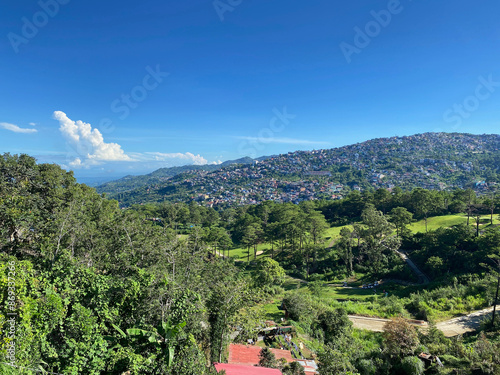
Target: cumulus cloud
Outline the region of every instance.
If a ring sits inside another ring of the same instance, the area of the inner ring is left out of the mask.
[[[11,131],[17,133],[21,133],[26,134],[31,133],[35,133],[38,131],[35,129],[31,129],[21,128],[18,126],[13,124],[1,122],[0,124],[0,128]]]
[[[183,153],[170,153],[150,152],[145,153],[152,156],[156,161],[168,161],[172,159],[178,159],[190,161],[195,165],[205,165],[209,163],[205,158],[200,155],[195,155],[189,152]]]
[[[38,125],[37,124],[33,122],[30,122],[29,125],[34,126]]]
[[[58,120],[60,124],[59,130],[67,141],[68,155],[71,155],[71,160],[67,162],[66,169],[88,169],[108,163],[113,162],[113,168],[125,169],[126,168],[141,169],[161,168],[167,166],[171,166],[191,164],[198,165],[204,165],[208,164],[208,160],[198,154],[196,155],[190,152],[182,153],[170,153],[154,152],[136,153],[132,152],[126,153],[118,143],[106,143],[102,135],[98,129],[93,129],[91,124],[80,121],[72,121],[64,112],[56,111],[53,115],[54,119]]]
[[[62,134],[76,153],[79,156],[69,164],[76,168],[91,165],[95,165],[101,162],[120,161],[132,161],[132,159],[124,152],[119,144],[113,143],[105,143],[103,137],[98,129],[92,129],[92,125],[79,120],[75,122],[67,117],[66,113],[59,111],[55,111],[53,118],[59,121],[60,125],[59,129]]]

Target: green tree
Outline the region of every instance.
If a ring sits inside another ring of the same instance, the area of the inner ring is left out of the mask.
[[[349,276],[353,273],[353,250],[352,252],[353,244],[353,237],[354,233],[350,231],[347,227],[343,227],[340,231],[340,237],[337,243],[337,245],[342,255],[342,257],[346,266],[346,270]]]
[[[297,291],[293,291],[288,294],[284,297],[283,302],[289,315],[290,319],[298,321],[314,314],[314,309],[312,300],[310,295],[305,294]]]
[[[213,252],[214,256],[220,256],[224,257],[224,250],[230,248],[232,244],[231,238],[225,229],[217,226],[212,226],[207,230],[205,235],[206,237],[206,242],[211,245]],[[223,250],[221,254],[219,250]]]
[[[395,356],[402,357],[414,354],[415,351],[419,344],[418,334],[415,327],[411,325],[408,321],[400,317],[398,318],[394,318],[387,322],[384,327],[383,337],[384,339],[384,345],[385,349],[390,356]]]
[[[399,249],[400,241],[397,237],[393,235],[394,225],[388,222],[386,217],[379,211],[377,211],[373,205],[369,205],[362,213],[363,224],[365,224],[361,234],[363,240],[362,244],[362,248],[367,256],[370,269],[371,267],[371,272],[375,275],[379,274],[387,261],[387,257],[384,255],[384,251],[393,251]]]
[[[259,259],[255,273],[255,282],[258,287],[264,287],[281,286],[283,283],[286,275],[284,269],[280,266],[278,262],[268,257]]]
[[[319,315],[318,319],[319,321],[319,325],[324,332],[325,336],[325,342],[333,342],[337,340],[343,336],[347,335],[351,332],[352,328],[352,324],[345,310],[340,308],[335,309],[327,309],[326,311]]]
[[[283,367],[282,371],[284,375],[306,375],[304,368],[299,362],[291,362]]]
[[[317,211],[312,211],[305,217],[305,221],[306,229],[310,234],[313,240],[313,244],[317,244],[322,237],[326,230],[329,226],[323,214]]]
[[[259,361],[258,365],[261,367],[272,368],[278,369],[278,364],[276,358],[274,354],[269,348],[265,347],[266,348],[262,348],[259,354]]]
[[[357,374],[356,369],[345,354],[338,350],[333,348],[328,345],[324,345],[324,350],[319,353],[318,356],[319,363],[318,364],[318,370],[320,375],[353,375]]]
[[[401,236],[406,228],[406,225],[410,224],[413,218],[413,214],[409,212],[406,208],[402,207],[396,207],[391,210],[390,215],[390,220],[396,227],[398,237]]]
[[[432,275],[435,276],[439,274],[444,264],[443,259],[437,256],[433,256],[429,258],[428,259],[425,264],[430,270]]]
[[[262,229],[260,224],[256,223],[253,223],[245,228],[244,235],[242,239],[242,243],[247,246],[248,252],[248,256],[247,261],[249,261],[250,255],[250,250],[253,246],[254,254],[254,259],[256,259],[257,253],[257,245],[261,242]]]
[[[430,211],[434,208],[434,203],[432,193],[428,190],[421,188],[417,188],[412,191],[411,199],[413,208],[418,215],[424,217],[426,232],[428,231],[428,215]]]
[[[315,280],[317,281],[310,281],[307,285],[307,287],[311,293],[313,295],[317,297],[321,297],[321,293],[323,288],[323,281],[319,280]]]
[[[423,375],[425,370],[425,367],[423,362],[418,357],[410,356],[404,358],[401,363],[402,365],[403,371],[404,371],[406,375]]]
[[[486,230],[484,235],[479,239],[479,245],[480,247],[486,255],[486,262],[480,265],[484,267],[497,277],[497,283],[494,302],[494,306],[491,325],[494,327],[495,317],[499,294],[500,286],[500,230],[497,228]]]
[[[490,225],[493,225],[493,216],[499,204],[499,197],[492,194],[492,196],[485,199],[484,198],[483,204],[489,212],[490,216]]]
[[[385,189],[381,188],[382,189],[377,189],[374,194],[374,202],[375,206],[379,208],[384,214],[386,214],[388,205],[389,205],[391,199],[391,195],[389,191]]]
[[[228,338],[229,324],[238,310],[240,309],[245,297],[248,286],[245,280],[237,276],[237,270],[227,265],[226,263],[216,262],[213,269],[208,270],[212,276],[214,273],[218,278],[215,280],[211,280],[210,296],[207,301],[208,315],[210,326],[210,357],[212,362],[222,362],[224,353]]]

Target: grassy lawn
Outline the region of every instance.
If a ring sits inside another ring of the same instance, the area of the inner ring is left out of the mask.
[[[363,300],[374,295],[373,289],[363,289],[358,287],[352,288],[335,287],[331,286],[326,286],[322,288],[320,296],[323,299],[330,300],[334,299],[335,300]],[[381,295],[382,290],[377,290],[377,293]]]
[[[238,260],[247,261],[248,255],[248,249],[245,247],[237,247],[239,248],[229,249],[229,256]],[[270,256],[271,252],[271,245],[267,243],[257,245],[257,251],[263,251],[263,254],[257,255],[257,260],[264,256]],[[253,247],[250,250],[250,261],[254,260],[254,252]]]
[[[273,303],[266,304],[262,306],[262,307],[266,314],[266,319],[271,320],[279,324],[281,323],[281,318],[284,318],[284,311],[279,309],[281,305],[281,298],[277,298]]]
[[[451,227],[457,225],[466,223],[466,216],[461,214],[456,215],[448,215],[442,216],[432,217],[427,220],[428,224],[428,230],[435,230],[442,227]],[[414,233],[421,232],[426,232],[425,225],[425,220],[421,220],[416,222],[415,222],[407,227]]]
[[[428,219],[428,231],[435,230],[441,227],[445,227],[447,228],[461,224],[466,224],[467,220],[467,214],[457,214],[455,215],[449,215],[432,217]],[[414,233],[421,232],[425,232],[425,220],[421,220],[411,224],[408,228]],[[480,220],[480,228],[483,229],[490,225],[490,215],[483,215]],[[500,223],[498,219],[498,215],[494,215],[493,220],[494,225]],[[472,216],[469,221],[469,225],[475,227],[476,224]]]
[[[329,246],[329,245],[333,238],[334,239],[339,238],[341,229],[345,227],[346,226],[340,226],[338,227],[332,227],[326,230],[325,235],[325,242],[324,240],[325,246]],[[352,232],[352,226],[348,225],[347,226]]]
[[[435,230],[441,227],[451,227],[457,225],[466,223],[467,219],[466,214],[458,214],[454,215],[448,215],[432,217],[428,219],[428,231]],[[329,246],[332,241],[340,236],[340,232],[342,228],[347,227],[351,230],[353,229],[351,225],[341,226],[328,228],[325,232],[323,242],[325,247]],[[248,256],[247,249],[243,247],[238,247],[233,249],[229,250],[230,257],[234,258],[238,260],[246,261]],[[415,222],[407,227],[414,233],[425,232],[425,220],[421,220]],[[264,252],[256,257],[260,260],[261,257],[270,256],[271,252],[271,245],[268,243],[264,243],[257,246],[257,251],[262,251]],[[481,219],[481,229],[487,228],[490,224],[490,215],[484,215]],[[498,215],[494,215],[494,219],[493,221],[495,225],[500,224],[500,221]],[[471,217],[470,222],[471,226],[475,227],[475,221]],[[251,249],[250,260],[254,260],[253,248]]]

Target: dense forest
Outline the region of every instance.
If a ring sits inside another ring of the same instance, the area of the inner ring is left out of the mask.
[[[62,374],[216,374],[213,364],[228,361],[228,344],[256,340],[266,321],[273,320],[295,327],[295,338],[307,348],[307,357],[317,361],[319,375],[348,374],[500,374],[500,324],[487,317],[477,332],[447,338],[435,323],[494,305],[500,279],[500,257],[499,196],[493,188],[478,194],[472,189],[428,190],[420,187],[404,190],[398,187],[351,191],[341,200],[310,200],[298,204],[267,201],[234,207],[207,207],[196,202],[165,202],[131,205],[127,209],[75,180],[72,174],[53,164],[38,164],[31,156],[3,154],[0,158],[0,265],[2,309],[0,313],[0,373],[5,374],[57,373]],[[280,348],[280,342],[265,340],[261,353],[261,366],[281,369],[287,375],[305,374],[299,364],[278,362],[268,348]],[[392,319],[381,333],[355,329],[348,315],[373,316]],[[344,290],[338,284],[343,282],[356,286],[381,281],[390,294],[360,288]],[[435,361],[427,365],[416,355],[427,352],[439,357],[443,367]],[[408,322],[415,319],[429,321],[429,329],[421,330]],[[409,255],[423,275],[416,274],[405,262],[403,254]],[[437,218],[448,221],[443,225],[436,225]],[[276,306],[286,306],[286,313]]]

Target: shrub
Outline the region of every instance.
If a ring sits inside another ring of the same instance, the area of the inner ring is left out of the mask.
[[[421,375],[423,374],[425,369],[424,364],[418,357],[412,357],[405,357],[402,361],[402,367],[405,374],[410,375]]]
[[[342,308],[338,308],[334,310],[329,309],[322,313],[319,317],[319,324],[324,332],[325,341],[334,341],[340,337],[346,334],[351,330],[352,324],[349,319],[346,312]]]
[[[313,302],[311,296],[298,291],[289,294],[285,297],[283,301],[289,314],[289,318],[296,321],[300,321],[306,317],[312,315],[314,310],[312,306]]]
[[[375,375],[377,372],[377,367],[373,362],[371,359],[364,359],[360,360],[357,366],[357,368],[361,375]]]
[[[385,347],[388,353],[392,356],[399,356],[410,355],[414,353],[419,344],[418,334],[415,327],[410,324],[403,318],[394,318],[385,324],[383,334]]]

